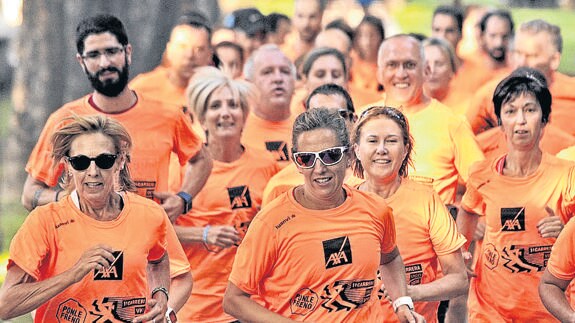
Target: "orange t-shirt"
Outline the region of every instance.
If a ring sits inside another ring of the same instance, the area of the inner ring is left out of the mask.
[[[391,197],[384,199],[393,210],[394,219],[397,237],[397,245],[404,262],[406,270],[406,280],[408,284],[413,285],[425,284],[440,278],[440,266],[437,256],[445,255],[458,252],[466,240],[458,231],[454,220],[432,186],[422,184],[404,178],[399,188]],[[415,302],[415,311],[424,316],[428,323],[437,322],[437,311],[439,302]],[[384,322],[399,322],[390,302],[382,298],[382,304],[384,311]]]
[[[38,308],[35,318],[35,322],[90,322],[100,320],[121,321],[130,321],[137,315],[143,314],[147,309],[146,301],[150,294],[146,270],[148,262],[159,260],[165,254],[166,242],[166,230],[169,225],[169,221],[164,211],[155,203],[131,193],[123,194],[124,208],[114,221],[98,221],[82,213],[69,196],[58,202],[39,207],[31,212],[12,240],[8,268],[15,264],[39,282],[60,274],[73,267],[85,251],[98,244],[108,245],[114,249],[115,261],[111,267],[102,272],[93,271],[87,274],[80,282],[73,284]]]
[[[552,249],[550,257],[547,264],[547,270],[555,277],[562,280],[572,281],[575,276],[575,221],[568,221],[564,228],[563,228]],[[568,288],[571,292],[571,306],[573,306],[573,281]]]
[[[491,322],[510,321],[551,322],[556,321],[544,307],[540,300],[537,287],[550,255],[555,238],[542,238],[538,232],[537,225],[540,220],[548,216],[545,207],[549,207],[566,223],[575,210],[575,164],[557,158],[544,152],[542,161],[535,173],[525,178],[518,178],[501,175],[496,171],[496,165],[501,156],[474,164],[471,170],[466,192],[460,205],[467,211],[485,217],[486,229],[480,254],[475,270],[477,277],[471,280],[468,308],[471,322]]]
[[[380,86],[376,78],[377,64],[363,60],[359,56],[355,51],[352,51],[352,57],[353,63],[350,70],[350,75],[349,86],[354,88],[361,89],[368,93],[381,96]],[[371,100],[366,103],[372,102]]]
[[[379,267],[381,254],[393,251],[395,247],[395,230],[392,212],[382,199],[370,193],[361,192],[344,186],[347,196],[344,204],[329,210],[312,210],[302,207],[293,197],[293,189],[282,195],[263,208],[254,219],[237,253],[229,280],[248,294],[255,295],[263,300],[264,306],[269,310],[296,321],[335,322],[372,322],[381,315],[381,307],[377,298],[376,273]]]
[[[86,96],[63,106],[50,116],[33,150],[26,166],[26,170],[32,177],[45,183],[49,186],[55,186],[63,170],[63,163],[55,165],[52,158],[52,147],[50,139],[54,132],[65,124],[62,120],[75,114],[82,115],[103,114],[120,122],[128,131],[132,137],[133,145],[131,156],[130,169],[132,178],[137,185],[137,194],[151,199],[153,191],[168,191],[168,169],[171,151],[179,157],[180,164],[183,165],[200,150],[202,144],[192,130],[189,118],[179,109],[174,106],[138,94],[138,101],[135,106],[124,112],[113,114],[106,114],[95,108],[88,102],[91,95]],[[189,264],[174,232],[171,227],[168,235],[170,260],[171,278],[189,271]]]
[[[575,116],[573,109],[575,102],[575,92],[572,90],[575,86],[575,78],[570,77],[555,71],[549,90],[552,96],[552,110],[550,123],[568,133],[575,136],[575,124],[571,121]],[[477,134],[486,130],[497,126],[497,121],[492,100],[494,92],[497,86],[507,75],[500,75],[479,89],[472,97],[466,116],[472,128],[473,132]]]
[[[486,57],[483,59],[475,60],[466,60],[458,70],[451,82],[451,87],[450,91],[454,91],[459,93],[464,96],[470,96],[477,92],[483,85],[499,75],[507,75],[512,71],[507,67],[502,67],[494,69],[488,68],[485,66],[484,59],[488,59]]]
[[[304,178],[294,163],[291,163],[285,167],[271,178],[265,187],[263,194],[262,206],[264,206],[288,190],[296,186],[304,184]],[[364,181],[354,176],[351,171],[348,171],[344,183],[353,188]]]
[[[299,34],[295,29],[293,31],[286,35],[285,39],[284,44],[280,46],[281,51],[293,62],[295,63],[296,60],[302,56],[307,54],[313,47],[313,42],[307,46],[300,41]]]
[[[308,96],[308,93],[306,89],[302,87],[303,88],[296,89],[292,97],[292,100],[290,106],[290,111],[292,116],[296,117],[300,114],[306,111],[305,102]]]
[[[559,158],[572,161],[575,161],[575,145],[572,146],[567,148],[566,148],[559,152],[556,156]]]
[[[251,112],[247,119],[242,135],[242,142],[246,147],[261,151],[262,150],[270,152],[281,168],[289,165],[291,152],[290,146],[293,123],[297,116],[291,114],[289,118],[285,120],[276,122],[263,119]]]
[[[206,184],[194,199],[194,204],[191,212],[178,218],[175,224],[186,227],[203,227],[207,225],[227,225],[234,226],[243,237],[252,219],[260,209],[263,190],[268,181],[279,169],[276,162],[268,154],[246,150],[239,160],[229,163],[225,163],[214,160],[214,166]],[[183,244],[195,279],[192,294],[185,305],[178,313],[178,318],[185,322],[232,322],[234,318],[224,313],[222,303],[229,275],[237,249],[233,247],[224,249],[209,245],[211,252],[206,249],[202,243]]]
[[[570,146],[575,145],[575,136],[569,134],[558,128],[552,124],[547,124],[544,129],[543,135],[540,141],[540,147],[543,151],[553,155]],[[495,127],[481,133],[476,136],[477,141],[486,158],[489,158],[505,154],[508,150],[506,137],[500,127]]]
[[[414,147],[412,157],[414,166],[409,168],[409,179],[428,184],[432,183],[442,200],[446,204],[454,204],[459,177],[465,182],[468,177],[469,168],[474,162],[485,159],[468,124],[462,117],[455,114],[449,108],[432,98],[427,107],[414,113],[403,112],[408,120],[411,134],[414,139]],[[385,99],[373,104],[374,105],[385,105]]]

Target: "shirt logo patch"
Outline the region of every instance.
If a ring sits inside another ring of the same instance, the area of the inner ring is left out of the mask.
[[[137,190],[137,194],[141,196],[145,197],[149,199],[153,199],[153,192],[155,191],[156,183],[155,181],[135,181],[135,183]]]
[[[94,269],[94,280],[123,280],[123,251],[113,251],[112,253],[114,257],[114,261],[110,265],[109,267],[105,267],[101,269]]]
[[[287,161],[289,160],[289,156],[288,152],[287,143],[283,141],[265,141],[266,149],[267,150],[271,152],[276,156],[276,160],[279,161]]]
[[[322,242],[324,251],[324,255],[326,267],[328,269],[352,263],[352,255],[350,243],[349,238],[346,236],[328,240]]]
[[[503,262],[503,266],[512,273],[527,272],[540,272],[545,269],[551,253],[552,245],[546,245],[541,246],[535,245],[512,245],[503,247],[501,257]]]
[[[410,285],[418,285],[422,283],[423,271],[422,266],[419,264],[415,264],[413,265],[405,266],[405,269],[407,277],[407,283]]]
[[[521,231],[525,231],[525,207],[520,207],[518,208],[501,208],[501,227],[502,225],[501,231],[516,232]]]
[[[296,294],[290,301],[290,309],[292,314],[301,315],[305,315],[309,313],[314,310],[317,305],[319,300],[319,296],[312,290],[308,288],[301,288]]]
[[[331,286],[325,286],[321,297],[323,301],[321,306],[326,309],[328,312],[344,310],[349,311],[360,307],[369,301],[375,284],[375,280],[343,280],[341,281],[337,281]]]
[[[227,188],[228,193],[230,201],[231,209],[247,208],[252,208],[252,203],[248,186],[237,186],[235,187]]]
[[[105,297],[101,300],[97,299],[92,302],[93,309],[89,312],[93,316],[91,322],[131,322],[137,316],[144,314],[146,309],[146,298],[144,297],[139,298],[127,297]]]
[[[87,311],[79,302],[74,299],[70,298],[63,302],[58,306],[56,317],[59,323],[70,322],[86,322]]]

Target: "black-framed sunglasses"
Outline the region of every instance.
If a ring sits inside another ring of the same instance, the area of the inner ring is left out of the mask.
[[[330,148],[317,152],[299,152],[293,153],[293,158],[296,164],[300,167],[306,169],[313,168],[317,159],[318,159],[326,166],[330,166],[334,165],[338,163],[342,160],[344,154],[348,149],[348,147],[342,146],[340,147],[334,147]]]
[[[92,158],[82,155],[76,155],[78,156],[67,157],[68,161],[74,170],[81,171],[86,170],[90,165],[93,160],[98,168],[103,169],[110,169],[114,164],[117,158],[117,155],[113,154],[104,153]]]
[[[356,117],[355,113],[350,111],[346,109],[339,109],[337,110],[339,114],[344,120],[348,120],[353,123],[354,122],[356,121]]]

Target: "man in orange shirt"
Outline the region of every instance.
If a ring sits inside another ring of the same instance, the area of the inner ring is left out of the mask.
[[[281,48],[289,59],[294,62],[300,57],[304,55],[313,48],[315,39],[321,30],[322,24],[322,20],[324,8],[321,0],[295,0],[295,10],[292,22],[295,30],[288,34],[284,44]]]
[[[444,39],[450,43],[455,52],[462,37],[463,13],[458,7],[445,5],[441,5],[436,8],[433,14],[431,30],[431,37]]]
[[[429,70],[424,60],[422,45],[418,40],[408,35],[396,35],[385,40],[380,47],[378,55],[378,62],[377,79],[384,87],[386,91],[384,99],[370,105],[382,105],[400,108],[409,121],[410,131],[415,140],[413,166],[409,169],[410,179],[417,181],[432,184],[445,204],[454,204],[458,179],[467,180],[469,166],[474,162],[483,159],[483,155],[476,142],[472,133],[464,119],[454,114],[450,108],[433,99],[426,96],[423,91],[423,83]]]
[[[460,68],[453,81],[454,86],[452,90],[464,93],[471,95],[484,84],[494,77],[498,73],[504,72],[509,73],[508,53],[510,40],[513,34],[514,24],[510,12],[505,10],[495,10],[484,15],[479,24],[480,28],[480,37],[479,42],[481,46],[481,51],[477,59],[471,60],[467,60]]]
[[[291,129],[295,116],[290,113],[290,106],[294,90],[295,74],[295,67],[280,49],[275,44],[268,44],[261,47],[252,54],[246,63],[244,69],[244,74],[247,80],[253,83],[259,92],[259,100],[254,106],[247,120],[243,133],[242,141],[244,145],[261,151],[265,150],[271,152],[282,168],[289,164],[288,144],[291,139]]]
[[[572,106],[575,102],[575,92],[571,89],[575,88],[575,79],[557,71],[560,63],[563,43],[560,28],[543,20],[538,19],[523,23],[517,32],[514,43],[514,50],[512,54],[512,63],[515,69],[522,66],[534,68],[542,72],[545,77],[553,99],[553,117],[552,124],[571,135],[575,135],[575,124],[571,121],[574,115]],[[495,89],[500,80],[506,75],[495,78],[481,88],[473,97],[467,113],[467,117],[473,130],[477,134],[490,128],[497,126],[497,120],[491,100]]]
[[[61,199],[63,195],[58,188],[58,180],[63,170],[63,164],[53,164],[50,139],[53,133],[65,124],[64,119],[73,115],[105,114],[121,122],[131,135],[134,143],[131,159],[131,172],[140,196],[161,200],[164,208],[172,220],[191,207],[191,200],[203,187],[212,168],[212,161],[205,151],[200,141],[193,133],[189,119],[175,106],[143,96],[127,87],[128,73],[131,58],[132,48],[123,25],[116,17],[105,15],[84,19],[77,28],[77,59],[95,89],[93,93],[63,106],[50,116],[30,157],[26,167],[28,176],[23,188],[22,203],[28,210]],[[191,289],[191,282],[187,260],[179,243],[169,243],[167,248],[171,256],[172,296],[169,303],[173,307],[179,307],[185,302]],[[176,153],[182,165],[188,165],[188,171],[178,194],[166,193],[170,152]],[[183,256],[182,267],[172,261],[178,259],[177,255]],[[175,233],[172,228],[168,233],[168,240],[172,232],[176,242]],[[175,286],[175,281],[184,284],[179,287]]]

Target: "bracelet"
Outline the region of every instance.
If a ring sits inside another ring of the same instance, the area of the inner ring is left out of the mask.
[[[397,313],[399,307],[405,305],[412,311],[414,310],[414,306],[411,297],[407,296],[401,296],[403,297],[398,297],[392,304],[395,313],[396,312]]]
[[[203,231],[203,235],[202,238],[204,243],[207,244],[208,244],[207,237],[208,239],[208,234],[209,230],[211,227],[210,225],[206,225],[206,226]]]
[[[55,200],[54,200],[56,203],[59,199],[59,194],[64,190],[59,189],[56,191]]]
[[[34,194],[31,205],[32,209],[35,209],[38,205],[39,200],[42,193],[45,189],[46,188],[40,188],[34,192]]]
[[[151,295],[152,299],[157,292],[161,292],[165,294],[167,300],[169,299],[168,290],[164,287],[157,287],[153,289],[151,293]]]

